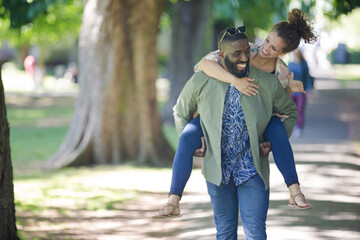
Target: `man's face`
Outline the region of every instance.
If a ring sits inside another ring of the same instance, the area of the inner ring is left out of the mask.
[[[249,68],[250,54],[250,47],[247,39],[241,39],[236,41],[228,43],[224,48],[224,59],[225,65],[228,71],[237,77],[241,78],[247,76]]]

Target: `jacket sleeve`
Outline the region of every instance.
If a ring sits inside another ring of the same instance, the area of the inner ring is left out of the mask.
[[[284,120],[283,124],[287,132],[288,137],[290,137],[295,124],[298,117],[298,110],[295,103],[292,100],[288,94],[286,94],[285,89],[281,87],[280,83],[277,88],[276,94],[273,107],[275,112],[277,112],[284,115],[288,115],[289,117],[288,118]]]
[[[203,73],[199,72],[194,74],[188,81],[185,85],[180,94],[177,100],[176,104],[173,108],[173,112],[176,130],[177,130],[178,136],[180,136],[186,124],[191,120],[194,113],[197,107],[197,97],[200,90],[202,84],[195,80]]]

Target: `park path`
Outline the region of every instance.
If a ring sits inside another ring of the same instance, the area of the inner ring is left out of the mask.
[[[360,142],[360,83],[348,83],[342,84],[321,72],[316,81],[316,90],[312,93],[307,110],[306,125],[302,136],[297,139],[291,138],[293,148],[302,189],[314,208],[310,210],[298,210],[287,207],[288,192],[281,175],[272,161],[271,163],[271,182],[270,205],[267,224],[268,240],[301,240],[305,239],[324,240],[346,239],[351,240],[360,239],[360,156],[356,142]],[[144,239],[149,240],[155,239],[172,240],[214,240],[216,234],[212,211],[204,179],[199,169],[193,171],[181,203],[182,217],[169,219],[152,219],[151,217],[166,200],[172,173],[167,170],[154,172],[135,170],[104,175],[101,179],[96,177],[92,181],[111,186],[115,185],[120,189],[136,189],[138,197],[110,211],[79,211],[73,212],[66,218],[52,214],[51,225],[44,225],[39,221],[35,221],[33,226],[22,230],[41,239],[132,240]],[[243,231],[239,226],[239,239],[244,239]]]
[[[360,161],[358,148],[354,142],[360,142],[360,83],[352,83],[342,84],[335,80],[327,78],[324,74],[319,76],[316,83],[316,89],[311,96],[306,113],[307,117],[306,125],[302,137],[295,139],[291,139],[302,189],[313,206],[313,210],[298,210],[287,207],[288,193],[281,175],[272,161],[271,166],[271,184],[270,205],[267,224],[268,239],[285,240],[291,240],[310,239],[314,240],[349,239],[360,239]],[[195,170],[192,174],[181,203],[182,217],[178,218],[155,220],[150,218],[166,199],[166,194],[168,190],[171,177],[169,171],[155,177],[132,174],[134,178],[146,179],[146,183],[142,182],[131,186],[142,192],[142,198],[128,203],[124,206],[124,212],[119,214],[118,220],[123,221],[118,229],[111,233],[98,235],[95,239],[155,239],[208,240],[215,239],[215,229],[211,207],[204,180],[199,170]],[[239,239],[245,239],[241,227],[239,227]],[[123,182],[126,182],[126,175]]]

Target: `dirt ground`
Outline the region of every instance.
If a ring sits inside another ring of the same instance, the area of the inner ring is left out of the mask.
[[[318,87],[312,94],[306,111],[307,119],[303,136],[297,139],[291,138],[293,148],[302,189],[314,208],[310,210],[295,210],[287,206],[288,193],[282,178],[274,163],[271,163],[271,186],[270,205],[267,224],[268,239],[285,240],[298,240],[303,239],[324,240],[347,239],[351,240],[360,239],[360,161],[357,142],[360,142],[360,86],[339,85],[335,80],[319,79],[317,83]],[[157,239],[206,240],[215,239],[216,230],[214,225],[212,211],[204,180],[199,170],[195,170],[192,174],[181,203],[182,217],[178,218],[154,220],[151,217],[166,200],[171,177],[169,172],[160,172],[149,173],[145,175],[141,172],[129,175],[120,174],[114,178],[112,184],[118,184],[121,189],[135,189],[138,194],[138,198],[126,202],[113,210],[68,212],[61,214],[56,211],[49,211],[35,217],[29,212],[23,212],[17,215],[18,220],[33,223],[19,228],[23,235],[23,239],[90,239],[107,240]],[[245,239],[240,224],[239,231],[239,239]]]

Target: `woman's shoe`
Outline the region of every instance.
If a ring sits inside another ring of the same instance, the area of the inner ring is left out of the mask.
[[[309,203],[307,201],[303,193],[298,193],[290,197],[289,203],[288,206],[300,209],[311,209],[312,207],[313,206]],[[298,205],[296,201],[296,198],[300,198],[301,199],[306,203],[308,204],[305,206]]]
[[[176,207],[176,205],[169,203],[167,203],[162,206],[162,208],[153,216],[152,217],[153,219],[166,218],[174,218],[181,217],[180,213],[180,209],[178,204]],[[167,211],[169,210],[170,207],[171,209],[171,211]]]

